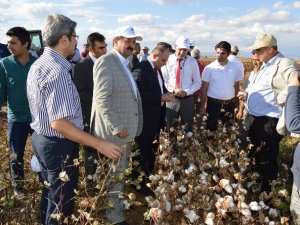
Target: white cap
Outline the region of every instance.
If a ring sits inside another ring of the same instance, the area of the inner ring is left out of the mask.
[[[188,38],[184,36],[181,36],[177,38],[176,43],[176,48],[179,48],[190,49],[190,42],[189,38]]]
[[[118,29],[117,30],[114,35],[114,37],[119,37],[119,36],[127,38],[136,38],[136,40],[141,41],[143,40],[141,36],[137,35],[136,34],[134,28],[130,26],[131,27],[122,27]]]

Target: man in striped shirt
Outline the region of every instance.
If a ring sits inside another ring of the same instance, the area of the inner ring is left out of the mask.
[[[72,215],[74,208],[74,191],[78,178],[78,170],[76,162],[78,157],[79,147],[78,143],[89,146],[95,149],[106,156],[115,160],[119,159],[122,153],[120,148],[116,145],[107,141],[101,140],[82,131],[83,127],[83,122],[79,97],[78,93],[69,73],[71,65],[67,58],[74,53],[78,37],[75,31],[76,23],[63,15],[49,15],[44,22],[42,32],[44,41],[48,47],[46,47],[43,54],[32,67],[29,73],[27,83],[27,93],[32,119],[31,127],[34,131],[32,138],[33,147],[41,167],[42,178],[46,187],[44,188],[41,201],[41,216],[42,224],[61,224],[64,219],[68,218]],[[63,216],[60,217],[54,217],[59,214]]]

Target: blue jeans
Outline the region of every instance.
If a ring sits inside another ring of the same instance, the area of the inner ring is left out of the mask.
[[[13,122],[9,121],[8,124],[8,137],[10,149],[12,153],[10,157],[10,162],[11,180],[12,184],[17,190],[19,189],[23,189],[24,187],[24,154],[26,142],[29,135],[32,134],[32,130],[29,122]]]
[[[78,166],[75,166],[73,160],[79,158],[79,145],[71,140],[55,137],[47,137],[33,132],[32,138],[33,148],[41,167],[41,175],[44,182],[46,181],[50,186],[48,187],[44,186],[41,201],[41,219],[43,225],[52,225],[61,224],[65,217],[70,218],[74,210],[74,189],[76,189],[78,178]],[[59,174],[64,170],[69,177],[69,181],[64,182],[59,178]],[[56,214],[60,212],[63,216],[62,221],[58,221],[51,217],[51,214]]]

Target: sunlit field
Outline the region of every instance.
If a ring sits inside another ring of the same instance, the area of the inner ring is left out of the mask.
[[[281,149],[279,158],[280,164],[280,175],[277,182],[274,182],[272,191],[269,195],[265,193],[259,194],[259,178],[257,174],[249,171],[249,161],[247,157],[248,145],[246,134],[241,123],[235,123],[231,126],[225,128],[220,123],[216,133],[212,133],[205,130],[205,119],[196,114],[193,134],[186,134],[180,125],[173,129],[170,134],[163,132],[160,138],[160,150],[157,156],[156,173],[151,176],[151,187],[156,197],[147,197],[146,199],[132,188],[132,184],[138,185],[137,181],[130,180],[130,167],[122,176],[112,179],[122,179],[128,187],[127,192],[123,194],[126,209],[127,220],[131,225],[154,224],[184,225],[191,224],[225,224],[292,224],[289,207],[292,179],[290,168],[295,147],[298,142],[298,138],[286,137],[281,141]],[[26,147],[25,160],[25,184],[26,194],[23,199],[17,199],[13,193],[13,188],[10,183],[9,162],[10,152],[7,141],[6,107],[3,106],[0,116],[0,224],[39,224],[39,205],[42,185],[39,180],[38,174],[31,171],[30,162],[32,154],[31,142],[30,137]],[[111,206],[105,200],[106,190],[104,181],[110,178],[110,168],[106,159],[100,160],[95,189],[92,193],[86,190],[83,165],[83,155],[80,154],[79,162],[80,172],[79,184],[76,193],[76,208],[71,224],[109,224],[105,218],[104,209]],[[245,78],[249,75],[252,68],[251,59],[241,58],[245,68]],[[203,61],[206,65],[215,59],[203,57]],[[131,168],[137,166],[135,162],[131,162]]]

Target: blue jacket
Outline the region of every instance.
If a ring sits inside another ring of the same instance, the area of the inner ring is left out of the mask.
[[[288,96],[286,102],[286,126],[288,130],[289,131],[293,133],[300,134],[300,88],[297,86],[291,86],[289,87],[288,88]],[[292,170],[294,179],[294,182],[297,187],[300,188],[300,143],[298,143],[294,155]]]

